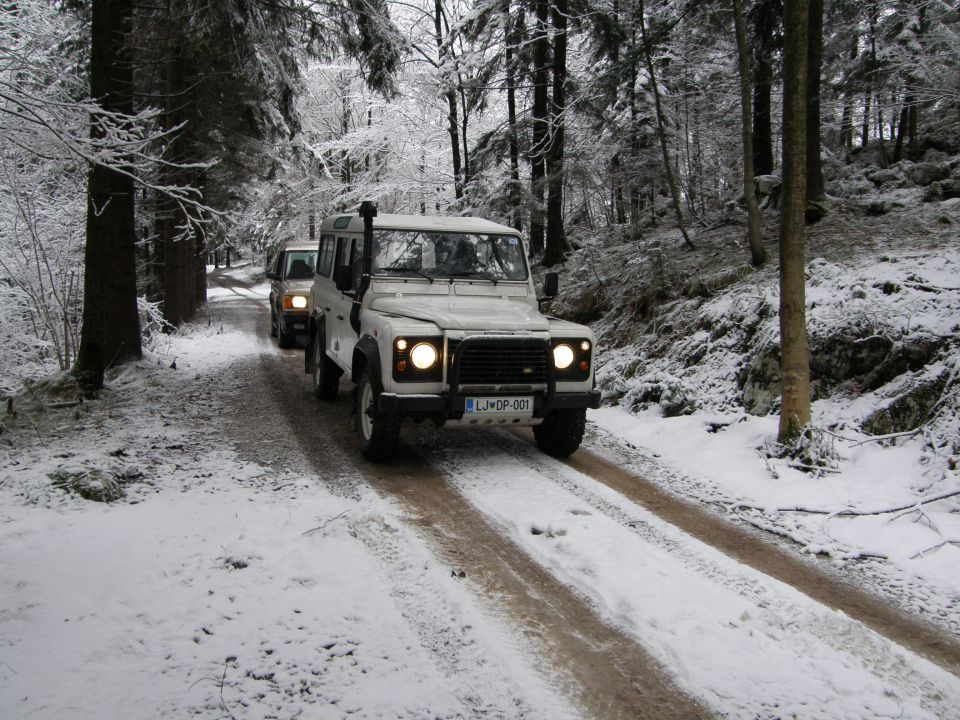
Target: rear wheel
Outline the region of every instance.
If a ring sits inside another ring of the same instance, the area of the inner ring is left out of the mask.
[[[533,430],[537,445],[543,452],[554,457],[563,458],[572,454],[581,444],[585,429],[586,415],[586,409],[564,409],[551,412],[540,425],[534,426]]]
[[[321,341],[321,335],[315,334],[311,344],[311,350],[313,354],[313,362],[312,385],[315,396],[321,400],[330,401],[334,400],[337,395],[341,372],[339,368],[326,354],[324,345]]]
[[[361,374],[356,392],[356,404],[355,409],[357,425],[360,437],[360,448],[363,455],[373,462],[385,462],[392,457],[398,441],[401,418],[393,413],[378,411],[378,396],[372,384],[368,370],[364,369]]]

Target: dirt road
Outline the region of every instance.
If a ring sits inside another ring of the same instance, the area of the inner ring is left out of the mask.
[[[668,549],[684,568],[740,590],[742,596],[761,598],[768,590],[725,569],[723,565],[670,539],[652,523],[638,521],[589,484],[612,490],[704,544],[858,621],[858,629],[832,639],[837,627],[807,630],[829,646],[848,651],[851,644],[882,655],[869,660],[882,677],[903,687],[924,683],[880,651],[874,633],[926,658],[953,675],[960,675],[960,643],[957,639],[879,601],[809,561],[799,559],[770,538],[730,526],[703,507],[674,496],[586,447],[562,465],[539,455],[526,432],[444,433],[441,440],[406,433],[397,460],[385,466],[370,465],[360,457],[350,425],[350,382],[342,380],[339,400],[325,404],[313,398],[301,350],[279,351],[270,346],[253,366],[231,371],[236,390],[229,427],[240,452],[262,463],[311,473],[324,478],[333,491],[350,497],[362,483],[399,504],[439,559],[473,589],[490,611],[507,618],[553,675],[561,679],[565,691],[586,718],[691,718],[715,716],[701,695],[681,687],[672,674],[641,642],[609,621],[582,589],[558,579],[503,530],[503,522],[472,499],[461,469],[473,459],[493,457],[511,473],[534,472],[580,498],[593,512],[622,525],[644,542]],[[224,278],[214,278],[237,294],[231,321],[266,339],[269,320],[264,303],[248,288]],[[438,618],[416,618],[423,605],[407,597],[409,614],[426,646],[456,643],[456,635]],[[367,527],[359,535],[387,566],[401,562],[383,534]],[[795,610],[788,601],[760,599],[758,604],[791,614]],[[926,705],[937,711],[937,688],[923,691]],[[458,649],[446,647],[442,654],[455,672]]]

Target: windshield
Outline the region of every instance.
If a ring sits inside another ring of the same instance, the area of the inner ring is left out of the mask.
[[[372,273],[379,276],[416,277],[451,279],[455,278],[484,279],[494,282],[505,281],[523,281],[527,279],[527,268],[520,238],[513,235],[477,234],[468,233],[373,229]]]
[[[313,277],[317,254],[317,250],[303,251],[297,251],[287,250],[285,262],[286,264],[285,278],[290,279],[309,279]]]

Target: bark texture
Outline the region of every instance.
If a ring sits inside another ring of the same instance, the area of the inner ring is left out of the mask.
[[[805,178],[807,55],[808,16],[809,0],[787,0],[785,4],[785,48],[784,65],[791,70],[785,74],[783,109],[784,125],[782,170],[783,174],[782,206],[779,245],[780,259],[781,411],[778,436],[781,442],[790,442],[810,421],[809,352],[805,313]]]

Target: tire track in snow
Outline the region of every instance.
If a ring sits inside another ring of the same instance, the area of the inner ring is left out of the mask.
[[[944,696],[943,688],[908,662],[904,649],[923,655],[915,646],[919,643],[907,633],[907,643],[899,643],[896,637],[860,622],[856,600],[879,604],[858,590],[833,587],[838,584],[782,552],[711,516],[691,520],[690,515],[705,515],[702,511],[631,475],[584,449],[562,463],[547,457],[532,444],[529,431],[513,431],[517,438],[505,433],[476,435],[484,447],[480,454],[487,458],[506,454],[652,545],[665,549],[685,567],[714,582],[733,589],[757,607],[756,620],[792,635],[805,634],[865,667],[907,696],[920,691],[922,707],[940,717],[949,717],[955,711],[954,698]],[[811,576],[818,595],[826,593],[831,599],[849,592],[839,613],[830,602],[826,608],[802,607],[776,586],[781,582],[822,602],[818,597],[804,591]],[[696,542],[687,541],[674,529],[694,535],[702,543],[762,572],[769,567],[773,585],[749,570],[718,563],[712,552]],[[637,504],[669,524],[665,528],[634,511]],[[956,665],[952,665],[948,654],[944,669],[956,675]],[[616,615],[615,609],[598,608],[599,613]],[[800,566],[785,571],[784,563]],[[907,626],[918,624],[906,618]],[[929,647],[920,638],[920,648]],[[437,460],[440,467],[450,464]],[[882,608],[889,613],[897,612],[890,608]],[[637,483],[648,487],[638,490]],[[753,556],[759,552],[762,562]]]
[[[522,631],[528,644],[537,649],[567,685],[566,690],[591,720],[615,719],[622,720],[686,720],[713,717],[713,713],[681,689],[664,669],[640,644],[597,616],[579,594],[535,562],[461,495],[430,462],[409,446],[401,445],[397,459],[389,466],[369,466],[371,482],[383,492],[398,499],[413,514],[413,523],[418,525],[452,566],[466,569],[467,579]]]

